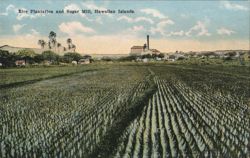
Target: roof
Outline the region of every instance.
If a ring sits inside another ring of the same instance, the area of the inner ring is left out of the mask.
[[[130,48],[132,49],[143,49],[143,46],[134,46],[132,47]]]
[[[153,52],[161,52],[159,50],[155,49],[149,49]]]
[[[82,62],[89,61],[89,59],[80,59],[79,62]]]

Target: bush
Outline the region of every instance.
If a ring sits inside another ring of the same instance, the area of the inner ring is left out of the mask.
[[[41,53],[43,60],[47,60],[53,63],[54,64],[59,63],[59,55],[55,53],[52,51],[49,50],[47,51],[42,52],[42,55]]]
[[[117,60],[121,61],[129,61],[136,60],[137,56],[125,56],[127,57],[122,57]]]
[[[18,59],[22,59],[25,60],[25,63],[34,63],[34,58],[36,55],[34,51],[35,50],[29,49],[22,49],[17,52],[17,57]]]
[[[2,65],[2,67],[8,67],[15,66],[15,58],[16,58],[14,54],[9,53],[9,52],[4,50],[0,50],[0,62]]]
[[[78,62],[82,57],[79,53],[67,52],[69,53],[65,53],[63,57],[63,60],[68,63],[71,63],[73,61],[77,61]]]

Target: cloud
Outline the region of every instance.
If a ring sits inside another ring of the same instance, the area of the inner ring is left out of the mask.
[[[40,34],[37,30],[33,29],[31,29],[31,34],[34,35],[40,35]]]
[[[146,8],[144,9],[139,10],[143,13],[150,15],[154,16],[152,17],[156,17],[160,19],[168,18],[165,16],[157,10],[156,9]]]
[[[182,30],[175,32],[171,32],[168,34],[166,35],[169,36],[184,36],[185,34],[186,33]]]
[[[150,23],[151,24],[155,23],[154,22],[152,19],[144,17],[140,17],[134,18],[134,19],[127,16],[122,16],[116,19],[119,21],[120,21],[124,20],[130,23],[140,22],[144,21]]]
[[[142,26],[134,26],[128,30],[135,33],[142,31],[144,31],[146,29]]]
[[[161,21],[155,26],[157,27],[151,27],[150,32],[153,34],[159,33],[164,36],[166,35],[166,26],[169,25],[173,25],[174,23],[172,20],[168,19]]]
[[[12,27],[14,32],[17,32],[25,26],[25,24],[20,25],[22,24],[15,24],[17,25],[13,25],[13,27]]]
[[[91,10],[108,10],[106,7],[102,6],[98,6],[93,2],[83,2],[82,5],[84,7]],[[113,15],[111,14],[104,14],[102,15],[107,15],[109,17],[113,17]]]
[[[81,4],[89,9],[94,10],[108,10],[104,7],[100,7],[93,3],[83,3]]]
[[[78,5],[74,4],[70,4],[64,7],[64,11],[71,10],[80,10],[80,7]]]
[[[84,2],[80,4],[85,8],[93,11],[94,10],[108,10],[108,9],[102,6],[98,6],[93,2]],[[95,22],[101,24],[103,24],[102,16],[98,16],[94,19],[91,19],[86,16],[86,14],[82,14],[88,21]],[[111,18],[114,16],[111,14],[104,14],[102,15],[106,15]]]
[[[136,39],[142,35],[144,35],[144,33],[146,30],[144,26],[140,25],[135,25],[137,26],[133,26],[129,28],[119,32],[120,33],[118,33],[115,35],[119,37],[123,37],[122,39],[124,40],[125,39],[129,40],[134,39]]]
[[[81,12],[81,8],[76,4],[72,3],[73,4],[70,4],[64,7],[64,11],[66,14],[67,10],[79,10],[79,14],[76,15],[79,15],[87,20],[91,22],[95,21],[96,23],[103,24],[102,19],[99,17],[98,16],[95,20],[90,18],[85,14]]]
[[[190,36],[195,33],[196,33],[197,36],[209,36],[212,34],[210,33],[209,33],[206,27],[206,26],[205,22],[198,21],[196,24],[197,25],[195,25],[191,28],[185,33],[186,36]]]
[[[231,34],[235,33],[235,31],[227,29],[228,28],[223,28],[223,27],[219,29],[217,29],[217,33],[220,35],[226,35],[230,36]]]
[[[69,35],[76,35],[78,33],[95,33],[95,29],[94,31],[92,28],[84,26],[83,24],[77,21],[73,21],[71,22],[65,22],[64,24],[64,22],[59,25],[59,27],[60,31]]]
[[[143,21],[147,22],[151,24],[155,23],[154,22],[152,19],[144,17],[137,17],[135,20],[135,22],[139,22]]]
[[[179,15],[181,16],[180,17],[184,19],[189,19],[190,17],[190,15],[186,13],[185,14],[183,13]]]
[[[17,8],[12,4],[11,4],[6,7],[5,12],[1,13],[0,12],[0,17],[2,15],[3,16],[7,16],[8,15],[10,11],[17,12]]]
[[[222,1],[222,7],[229,10],[240,11],[247,11],[250,9],[245,6],[233,3],[232,3],[228,1],[224,1],[223,3]]]
[[[81,12],[81,8],[76,4],[72,4],[74,3],[70,4],[64,7],[64,12],[67,13],[67,10],[71,10],[69,11],[75,10],[79,10],[80,15],[79,13],[79,15],[83,17],[86,17],[88,19],[86,16],[86,14],[84,14]]]
[[[28,18],[33,19],[37,17],[38,16],[40,16],[38,14],[32,15],[33,14],[23,13],[17,13],[17,17],[16,18],[17,20],[21,20],[25,18]],[[22,10],[27,10],[24,8],[22,8]],[[44,15],[43,14],[43,16],[44,16]]]
[[[120,21],[124,20],[128,22],[133,22],[134,21],[133,18],[131,18],[127,16],[122,16],[116,19],[119,21]]]
[[[26,35],[20,35],[23,36],[24,38],[35,39],[39,38],[41,35],[37,30],[33,29],[31,29],[30,32],[25,34]],[[37,41],[38,40],[36,40],[36,41]]]
[[[0,12],[0,17],[1,15],[4,16],[8,16],[10,12],[11,13],[17,14],[16,18],[17,20],[21,20],[25,18],[28,18],[33,19],[38,17],[45,16],[45,14],[40,13],[36,14],[24,13],[20,13],[19,14],[18,9],[24,10],[28,10],[25,8],[18,8],[12,4],[11,4],[7,6],[5,10],[6,10],[5,12],[1,13]]]

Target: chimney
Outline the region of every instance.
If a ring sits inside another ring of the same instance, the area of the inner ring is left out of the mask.
[[[147,48],[149,51],[149,35],[147,35]]]

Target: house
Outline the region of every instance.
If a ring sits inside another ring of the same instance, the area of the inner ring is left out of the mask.
[[[26,65],[25,60],[16,60],[15,63],[16,66],[25,66]]]
[[[168,59],[168,61],[174,62],[176,59]]]
[[[156,57],[155,61],[156,60],[157,61],[161,61],[162,59],[163,58]]]
[[[90,64],[90,59],[88,58],[84,59],[80,59],[78,63],[79,64]]]
[[[74,65],[77,65],[77,61],[72,61],[73,66]]]
[[[141,62],[143,60],[141,58],[137,57],[136,60],[137,62]]]
[[[144,58],[143,60],[142,58],[142,62],[146,63],[147,62],[150,60],[148,58]]]
[[[168,60],[169,58],[169,54],[164,54],[164,56],[162,60]]]
[[[46,60],[42,63],[44,63],[44,65],[51,65],[53,63],[50,61]]]

